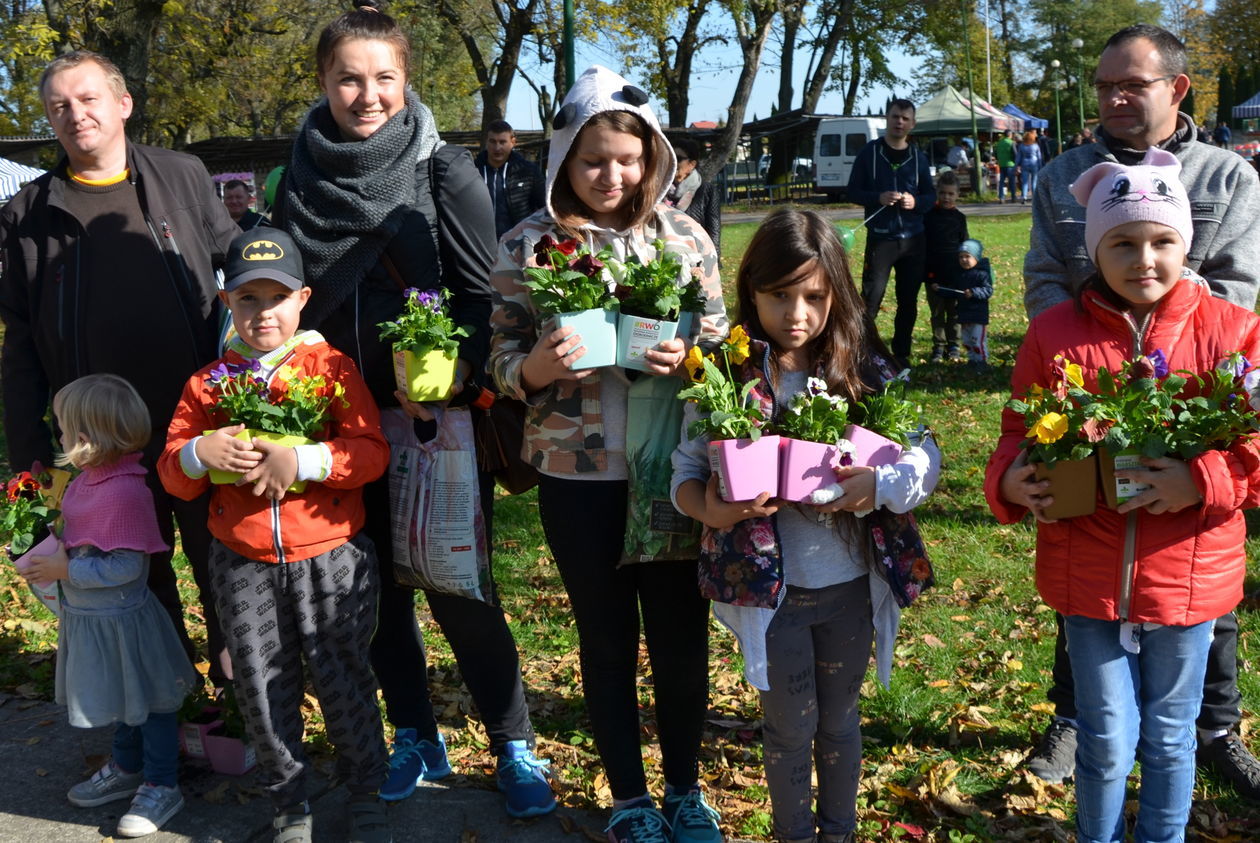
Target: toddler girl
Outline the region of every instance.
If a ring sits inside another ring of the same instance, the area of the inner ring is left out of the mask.
[[[1214,619],[1231,611],[1241,598],[1245,566],[1243,509],[1255,506],[1260,492],[1260,449],[1252,439],[1184,461],[1175,458],[1143,459],[1144,468],[1115,473],[1151,487],[1112,511],[1100,503],[1094,514],[1058,521],[1045,520],[1049,481],[1037,481],[1019,445],[1026,435],[1022,418],[1009,409],[1003,413],[1002,434],[986,474],[986,496],[999,522],[1014,523],[1030,510],[1038,521],[1036,576],[1040,596],[1064,617],[1075,690],[1079,731],[1076,758],[1077,839],[1083,843],[1123,841],[1126,780],[1140,751],[1142,778],[1135,838],[1140,841],[1183,841],[1195,775],[1195,728]],[[1096,392],[1099,367],[1117,371],[1123,362],[1163,351],[1170,371],[1208,372],[1235,352],[1260,360],[1260,318],[1212,295],[1202,279],[1185,267],[1186,249],[1193,236],[1191,213],[1176,156],[1153,147],[1138,166],[1102,163],[1086,171],[1070,189],[1086,210],[1085,241],[1097,272],[1072,302],[1061,303],[1032,320],[1011,376],[1014,394],[1024,395],[1033,383],[1046,387],[1058,379],[1056,355],[1081,366],[1087,391]]]
[[[845,843],[853,839],[861,758],[859,695],[875,638],[879,677],[887,683],[899,613],[886,579],[872,571],[868,527],[853,514],[881,506],[902,514],[921,503],[935,487],[941,454],[929,437],[905,452],[895,465],[839,469],[844,496],[826,505],[797,505],[770,499],[768,491],[752,501],[729,503],[721,500],[706,457],[706,439],[683,440],[675,452],[673,486],[676,507],[707,526],[701,570],[702,590],[721,602],[733,591],[722,587],[746,565],[772,560],[777,569],[760,581],[762,593],[740,595],[740,604],[714,602],[714,613],[738,636],[748,681],[760,690],[764,713],[764,757],[773,813],[773,833],[779,841],[822,841]],[[767,414],[786,405],[815,378],[823,380],[829,393],[854,401],[892,377],[889,359],[850,277],[846,256],[831,224],[815,213],[785,210],[770,215],[752,238],[736,278],[739,317],[753,341],[740,380],[758,383],[754,392]],[[737,531],[770,539],[750,555],[708,551],[749,545],[728,539]],[[811,761],[819,759],[817,812],[811,804]],[[688,405],[685,427],[694,419],[694,405]]]
[[[70,788],[67,799],[78,807],[94,807],[131,797],[131,807],[118,821],[117,836],[138,837],[156,832],[184,806],[177,779],[179,748],[177,710],[200,681],[183,650],[171,620],[147,585],[149,554],[168,549],[160,535],[140,453],[150,436],[149,412],[132,386],[119,376],[104,374],[85,376],[63,387],[54,397],[53,408],[61,434],[63,454],[57,461],[83,470],[68,486],[61,506],[65,524],[62,544],[54,555],[34,557],[26,578],[36,582],[61,581],[62,604],[56,676],[56,701],[67,706],[71,725],[86,728],[115,724],[112,758],[89,779]]]

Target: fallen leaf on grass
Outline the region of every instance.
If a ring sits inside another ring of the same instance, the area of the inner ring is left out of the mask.
[[[230,786],[230,782],[224,780],[208,791],[203,795],[203,799],[212,804],[222,804],[226,802],[228,790]]]
[[[946,646],[939,638],[929,633],[922,636],[923,642],[927,645],[934,648],[942,648]]]
[[[460,839],[460,843],[477,843],[478,839],[478,836],[475,830],[468,829],[464,829],[461,834]]]
[[[894,822],[893,826],[901,829],[906,832],[906,836],[915,839],[923,838],[927,832],[922,827],[901,822]]]
[[[48,771],[43,768],[35,768],[35,774],[40,777],[44,777],[48,775]]]

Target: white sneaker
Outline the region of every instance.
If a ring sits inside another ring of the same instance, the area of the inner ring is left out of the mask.
[[[127,813],[120,818],[116,832],[118,836],[130,838],[139,837],[154,833],[184,807],[184,800],[178,787],[167,787],[145,783],[139,787]]]

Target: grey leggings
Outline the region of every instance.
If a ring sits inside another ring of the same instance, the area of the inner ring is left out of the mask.
[[[764,714],[763,740],[766,774],[772,805],[774,835],[781,840],[813,839],[818,828],[823,834],[840,835],[854,830],[856,823],[856,798],[861,768],[859,694],[870,658],[873,635],[868,577],[864,576],[852,581],[819,589],[789,588],[766,633],[769,691],[760,693]],[[811,763],[817,763],[818,801],[817,820],[811,806]]]

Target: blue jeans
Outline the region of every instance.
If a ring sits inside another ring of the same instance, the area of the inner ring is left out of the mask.
[[[1018,191],[1017,188],[1015,170],[1015,166],[1002,166],[1000,170],[998,185],[998,191],[999,201],[1003,199],[1005,193],[1008,191],[1013,201]]]
[[[1076,690],[1078,741],[1076,759],[1076,786],[1078,843],[1120,843],[1125,839],[1123,814],[1127,776],[1132,770],[1137,752],[1141,752],[1142,772],[1135,840],[1139,843],[1171,843],[1184,840],[1195,776],[1195,719],[1200,708],[1207,656],[1212,637],[1212,621],[1187,627],[1169,626],[1139,631],[1140,654],[1129,653],[1120,644],[1120,623],[1069,615],[1064,621]]]
[[[1035,193],[1039,168],[1036,166],[1025,165],[1021,168],[1022,178],[1022,198],[1028,199],[1032,197]]]
[[[144,772],[144,782],[174,788],[178,783],[179,749],[178,712],[157,714],[151,712],[145,723],[135,727],[120,722],[116,727],[113,742],[113,760],[118,767],[127,773]]]

